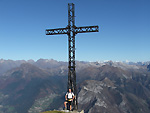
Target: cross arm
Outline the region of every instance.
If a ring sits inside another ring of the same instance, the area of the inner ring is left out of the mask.
[[[86,26],[82,27],[77,27],[75,28],[76,30],[75,29],[76,33],[81,33],[94,32],[99,32],[99,27],[97,26]]]
[[[68,32],[68,28],[59,28],[55,29],[46,29],[46,35],[52,35],[63,34],[67,34]]]

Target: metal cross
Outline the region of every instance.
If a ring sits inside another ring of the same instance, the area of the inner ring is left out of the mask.
[[[68,46],[69,54],[68,75],[68,89],[71,88],[75,95],[75,98],[73,102],[74,108],[74,110],[77,110],[78,109],[77,102],[77,97],[76,80],[75,61],[75,35],[78,33],[84,33],[93,32],[97,32],[99,31],[99,27],[97,26],[92,26],[76,27],[75,25],[75,21],[74,4],[72,3],[68,3],[68,24],[66,28],[49,29],[46,29],[46,35],[52,35],[63,34],[67,34],[68,36],[68,42],[69,48]]]

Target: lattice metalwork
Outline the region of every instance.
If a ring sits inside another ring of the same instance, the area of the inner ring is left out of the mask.
[[[51,35],[64,34],[68,34],[68,28],[58,28],[56,29],[46,29],[46,35]]]
[[[78,33],[84,33],[93,32],[97,32],[99,31],[99,27],[97,26],[90,26],[76,27],[75,24],[75,16],[74,5],[73,3],[69,3],[68,6],[68,24],[66,28],[49,29],[46,29],[46,35],[52,35],[63,34],[67,34],[68,36],[68,49],[69,53],[68,70],[68,90],[70,87],[73,91],[75,95],[75,98],[73,103],[74,105],[74,109],[76,110],[78,109],[77,102],[77,97],[76,80],[76,73],[75,66],[76,68],[75,59],[75,35]]]
[[[99,31],[99,27],[97,26],[90,26],[78,27],[74,26],[74,31],[76,34],[79,33],[85,33],[94,32],[98,32]],[[69,29],[67,26],[66,28],[62,28],[52,29],[46,29],[46,35],[51,35],[64,34],[68,34],[69,33]]]

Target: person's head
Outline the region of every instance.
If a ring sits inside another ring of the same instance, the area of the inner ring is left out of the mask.
[[[70,94],[71,93],[71,89],[69,89]]]

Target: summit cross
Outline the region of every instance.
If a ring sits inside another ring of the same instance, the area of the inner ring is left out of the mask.
[[[46,35],[52,35],[63,34],[67,34],[68,36],[68,46],[69,44],[68,48],[69,58],[68,64],[69,62],[68,67],[68,85],[67,89],[70,89],[70,87],[75,95],[75,98],[73,102],[74,110],[77,110],[78,109],[77,102],[77,96],[76,79],[76,75],[75,66],[76,68],[75,59],[75,35],[79,33],[97,32],[99,32],[99,27],[97,26],[90,26],[76,27],[75,24],[75,17],[74,4],[72,3],[68,3],[68,23],[67,27],[63,28],[50,29],[46,29]]]

